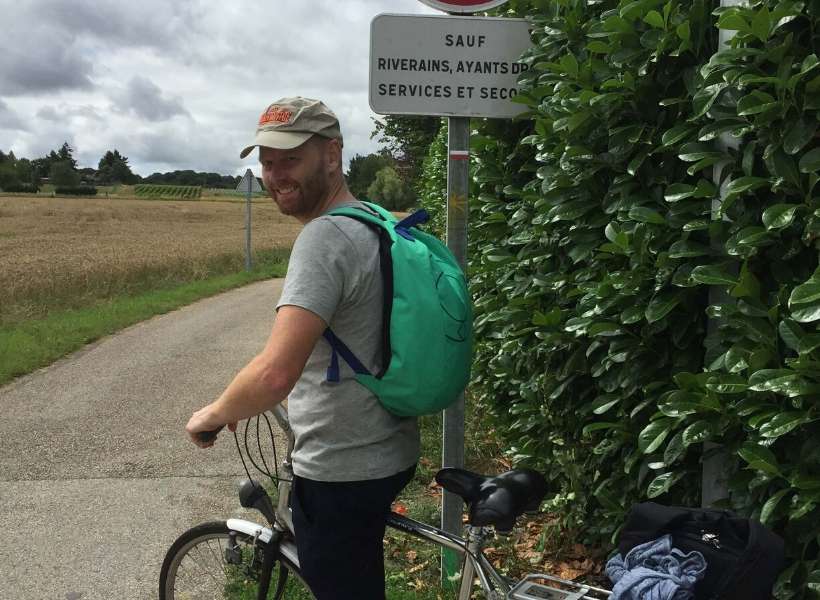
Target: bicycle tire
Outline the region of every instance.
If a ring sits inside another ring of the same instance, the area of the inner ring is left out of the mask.
[[[253,537],[239,532],[231,532],[223,520],[201,524],[182,533],[171,546],[165,556],[160,573],[159,584],[159,600],[255,600],[257,596],[257,580],[261,566],[261,557],[267,546],[259,541],[255,549]],[[281,556],[274,566],[267,598],[283,598],[287,600],[313,600],[314,596],[302,579],[297,567]],[[231,546],[230,533],[235,534],[238,552],[231,552],[231,561],[225,551]],[[276,593],[283,578],[281,595],[277,597]]]

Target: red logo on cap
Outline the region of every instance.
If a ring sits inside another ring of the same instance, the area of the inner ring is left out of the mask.
[[[259,122],[259,126],[272,122],[283,123],[289,123],[293,116],[292,112],[284,108],[272,104],[261,116]]]

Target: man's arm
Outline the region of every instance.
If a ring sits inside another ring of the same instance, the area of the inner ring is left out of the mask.
[[[213,442],[201,442],[195,437],[196,432],[211,431],[227,424],[234,425],[237,421],[252,417],[272,408],[285,399],[299,378],[309,357],[327,325],[323,319],[311,311],[296,306],[284,305],[278,310],[270,336],[264,349],[241,370],[217,400],[194,413],[185,428],[191,440],[201,447],[209,447]]]

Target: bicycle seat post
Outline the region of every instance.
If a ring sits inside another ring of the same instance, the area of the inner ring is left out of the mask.
[[[461,576],[461,583],[458,600],[468,600],[471,595],[474,578],[476,574],[476,570],[473,562],[470,557],[477,557],[483,548],[485,540],[488,534],[488,530],[483,527],[468,525],[465,527],[466,547],[467,553],[465,554]],[[479,569],[479,576],[483,574]],[[487,583],[482,580],[482,584]]]

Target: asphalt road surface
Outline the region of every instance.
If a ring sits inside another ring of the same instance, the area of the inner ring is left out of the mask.
[[[166,549],[182,531],[200,522],[245,514],[236,497],[236,483],[245,476],[231,436],[222,433],[215,447],[202,451],[186,440],[183,427],[192,411],[216,398],[239,369],[262,348],[270,332],[282,280],[271,280],[231,291],[137,325],[102,340],[46,368],[0,388],[0,600],[137,600],[157,598],[158,573]]]

